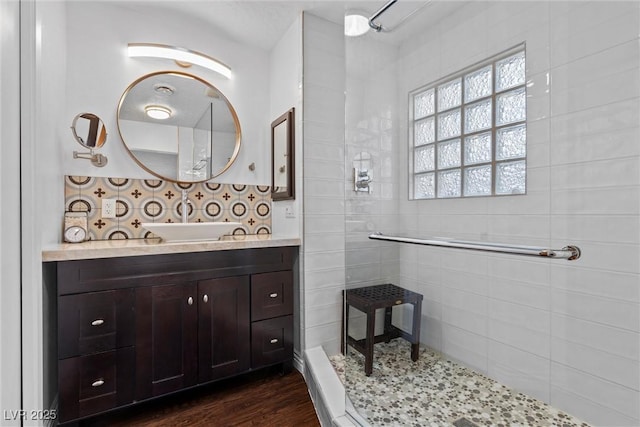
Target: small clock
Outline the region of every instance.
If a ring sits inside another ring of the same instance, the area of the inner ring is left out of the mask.
[[[78,243],[84,241],[86,237],[86,230],[79,226],[72,226],[65,229],[64,236],[65,241],[71,243]]]
[[[79,243],[87,240],[87,229],[88,227],[87,212],[65,212],[64,223],[64,230],[63,237],[65,242],[74,243]]]

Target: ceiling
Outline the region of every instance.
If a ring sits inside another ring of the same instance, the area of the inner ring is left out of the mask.
[[[151,7],[187,15],[205,21],[235,41],[270,51],[300,14],[304,11],[338,24],[342,24],[345,11],[350,10],[362,11],[365,16],[371,16],[385,4],[388,0],[353,0],[347,1],[325,0],[291,0],[287,1],[253,0],[140,0],[136,2],[126,2],[130,6],[137,2],[147,9]],[[393,44],[398,43],[411,32],[412,13],[425,9],[432,9],[433,4],[458,3],[457,1],[399,0],[396,4],[392,5],[377,21],[390,30],[380,36],[384,41]]]

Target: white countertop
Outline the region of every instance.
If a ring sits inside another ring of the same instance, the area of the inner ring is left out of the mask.
[[[42,262],[76,260],[164,254],[230,250],[254,248],[262,248],[288,246],[299,246],[301,242],[300,238],[284,237],[278,237],[266,235],[226,236],[216,241],[182,242],[164,242],[159,239],[102,240],[98,241],[89,241],[76,244],[64,243],[42,249]]]

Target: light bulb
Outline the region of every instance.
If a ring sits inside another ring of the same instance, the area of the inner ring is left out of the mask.
[[[344,32],[346,36],[359,36],[364,34],[368,31],[370,27],[368,18],[360,14],[354,13],[352,14],[345,15],[344,22]]]

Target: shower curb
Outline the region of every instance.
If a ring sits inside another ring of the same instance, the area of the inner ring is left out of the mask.
[[[322,347],[318,346],[304,351],[304,377],[319,420],[322,427],[352,427],[361,426],[366,427],[370,426],[363,418],[359,417],[345,393],[344,387]],[[347,414],[346,408],[348,405],[351,408]]]

